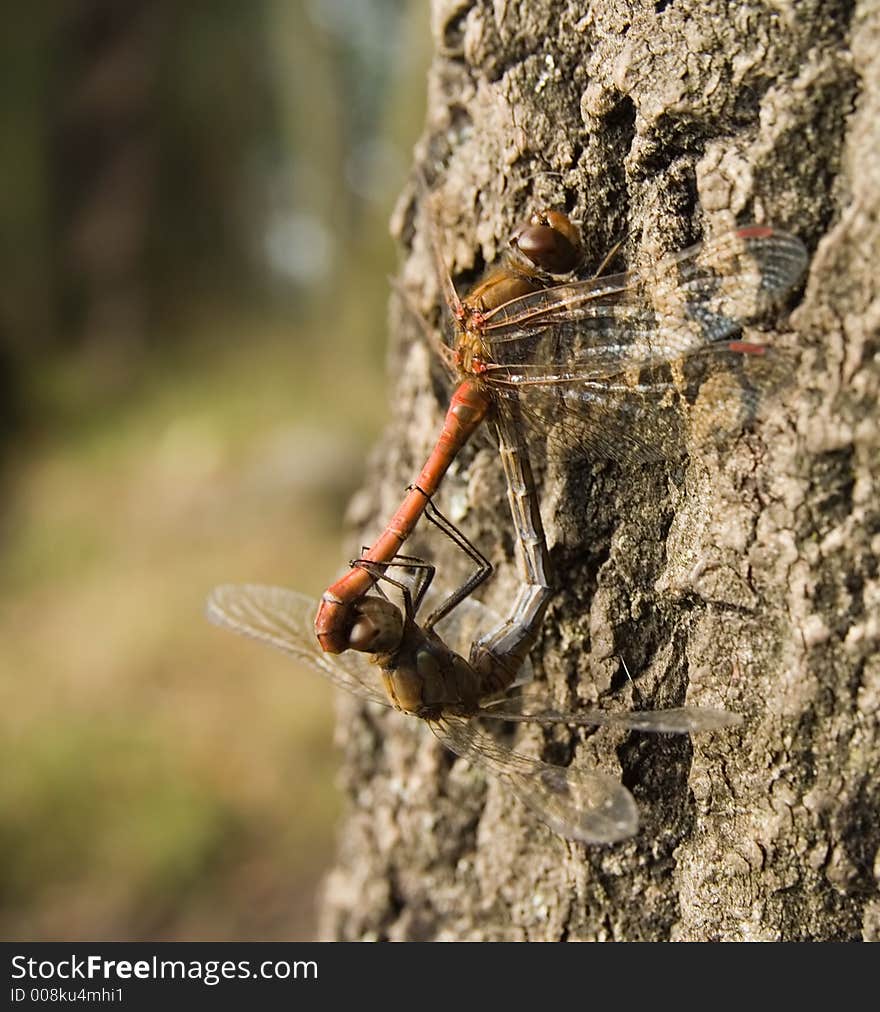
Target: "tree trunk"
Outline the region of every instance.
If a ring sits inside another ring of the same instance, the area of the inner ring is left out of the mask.
[[[564,0],[434,0],[436,55],[431,72],[428,123],[418,157],[440,195],[439,235],[460,291],[498,254],[515,223],[534,206],[563,205],[583,222],[590,264],[624,235],[627,260],[641,263],[750,219],[799,234],[812,255],[805,291],[767,339],[799,351],[796,374],[763,422],[704,459],[627,469],[607,463],[547,467],[542,474],[542,507],[558,588],[532,660],[557,697],[585,703],[616,687],[621,705],[691,702],[728,707],[747,717],[743,728],[682,738],[572,729],[500,731],[522,751],[614,772],[635,794],[643,822],[636,838],[609,847],[572,844],[547,829],[501,785],[443,749],[419,720],[339,702],[349,809],[324,897],[323,934],[342,939],[843,940],[880,938],[880,853],[878,707],[880,700],[880,512],[876,487],[880,458],[876,407],[880,382],[880,225],[880,15],[876,1],[744,4],[697,0],[653,4]],[[373,460],[371,481],[353,520],[368,543],[419,469],[445,411],[432,353],[409,310],[393,301],[395,421]],[[514,545],[499,462],[488,445],[475,442],[445,481],[440,504],[497,566],[484,597],[501,613],[517,587]],[[409,192],[395,227],[408,255],[401,279],[433,324],[439,299],[417,193]],[[437,561],[444,584],[458,580],[454,548],[423,531],[417,548]]]

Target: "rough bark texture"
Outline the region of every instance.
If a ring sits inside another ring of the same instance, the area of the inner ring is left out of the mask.
[[[554,761],[588,763],[618,774],[635,794],[644,821],[638,837],[615,846],[587,847],[566,842],[541,824],[503,788],[443,749],[417,720],[339,702],[349,813],[341,829],[338,864],[326,883],[323,928],[326,937],[395,939],[838,940],[880,938],[880,854],[878,706],[880,702],[880,542],[878,392],[880,381],[880,224],[880,17],[877,1],[582,3],[575,0],[434,0],[435,39],[427,128],[419,156],[442,193],[442,234],[451,269],[461,289],[496,255],[515,222],[534,205],[563,205],[583,220],[593,263],[625,230],[627,258],[647,260],[743,220],[768,221],[801,235],[813,256],[805,290],[771,339],[801,351],[797,374],[766,421],[705,459],[628,471],[610,464],[549,468],[543,475],[542,506],[559,587],[534,659],[559,698],[585,702],[618,685],[622,704],[633,698],[618,661],[624,657],[641,697],[657,707],[683,701],[727,706],[748,716],[744,728],[690,739],[522,728],[505,739]],[[390,376],[396,397],[396,420],[373,460],[373,480],[352,511],[353,524],[370,539],[414,476],[439,427],[443,393],[419,328],[397,307]],[[499,567],[485,595],[501,612],[511,600],[517,577],[501,472],[489,446],[477,444],[446,480],[442,504]],[[435,321],[438,294],[414,193],[404,198],[395,228],[409,255],[401,277]],[[418,544],[456,579],[451,549],[436,538]]]

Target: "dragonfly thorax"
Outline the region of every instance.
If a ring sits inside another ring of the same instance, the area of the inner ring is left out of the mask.
[[[490,270],[462,302],[465,311],[462,324],[473,329],[482,329],[483,323],[482,317],[502,305],[544,287],[544,283],[541,279],[535,267],[525,262],[520,264],[512,263],[508,260],[499,266]]]
[[[405,630],[397,649],[387,654],[380,654],[375,659],[382,671],[385,688],[393,705],[399,710],[428,720],[437,719],[444,713],[471,714],[478,708],[480,695],[480,679],[465,659],[453,652],[434,633],[426,633],[410,620],[406,620]]]

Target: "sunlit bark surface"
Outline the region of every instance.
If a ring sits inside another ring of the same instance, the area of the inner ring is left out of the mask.
[[[800,235],[812,255],[806,285],[764,339],[799,352],[794,375],[760,424],[699,457],[630,469],[607,463],[556,462],[540,467],[543,515],[559,587],[534,656],[538,674],[565,703],[590,702],[614,689],[619,705],[719,704],[746,715],[742,729],[680,739],[604,730],[500,731],[506,741],[551,761],[591,765],[621,777],[638,801],[643,825],[635,838],[609,847],[584,847],[558,838],[498,784],[442,748],[419,721],[340,699],[338,732],[349,811],[339,831],[338,862],[323,888],[323,935],[343,939],[741,940],[874,939],[880,938],[880,853],[878,707],[880,700],[880,534],[878,394],[880,383],[880,225],[880,17],[875,3],[672,3],[436,2],[433,17],[436,47],[425,133],[416,157],[438,191],[440,235],[456,284],[465,288],[496,255],[516,222],[534,205],[563,205],[582,221],[593,264],[623,235],[626,260],[642,263],[748,220],[770,223]],[[372,460],[372,478],[351,509],[351,549],[371,541],[424,460],[444,411],[437,359],[408,308],[393,300],[389,384],[395,398],[395,419]],[[483,596],[502,613],[515,594],[517,574],[501,469],[488,441],[475,442],[445,481],[440,504],[498,567]],[[439,298],[417,193],[403,195],[393,224],[404,253],[400,280],[434,326]],[[440,536],[425,531],[410,546],[436,561],[447,586],[461,579],[462,566]]]

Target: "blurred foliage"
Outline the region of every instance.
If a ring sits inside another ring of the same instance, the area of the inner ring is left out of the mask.
[[[3,434],[3,507],[0,513],[0,677],[4,777],[0,786],[0,931],[7,938],[296,938],[314,935],[314,891],[331,854],[334,817],[331,693],[317,675],[205,624],[203,598],[215,582],[276,581],[317,595],[348,556],[340,519],[384,412],[385,275],[395,267],[386,224],[421,120],[428,45],[427,10],[421,0],[186,0],[74,0],[5,11],[2,107],[5,137],[0,212],[5,237],[0,305],[0,430]]]

